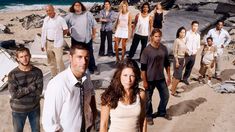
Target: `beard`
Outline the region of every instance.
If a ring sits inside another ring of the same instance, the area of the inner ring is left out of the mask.
[[[29,62],[25,63],[19,62],[22,66],[29,66]]]

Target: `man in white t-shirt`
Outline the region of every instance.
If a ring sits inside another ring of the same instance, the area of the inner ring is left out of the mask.
[[[221,59],[221,55],[222,57],[224,47],[225,47],[231,42],[231,38],[228,32],[224,29],[223,28],[224,22],[220,20],[221,21],[218,21],[215,28],[209,30],[208,34],[207,34],[206,38],[210,37],[214,38],[213,39],[214,44],[217,49],[217,56],[218,54],[216,61],[215,70],[215,74],[216,78],[220,79],[221,80],[220,76],[221,72],[221,63],[222,65]]]
[[[64,42],[63,35],[67,34],[68,30],[68,27],[65,21],[61,16],[57,15],[56,14],[52,5],[47,5],[46,8],[46,12],[48,16],[44,19],[42,30],[41,46],[41,50],[44,51],[46,50],[47,54],[48,63],[51,69],[51,76],[53,77],[59,72],[63,71],[65,68],[64,63],[62,58],[63,56],[63,44]]]

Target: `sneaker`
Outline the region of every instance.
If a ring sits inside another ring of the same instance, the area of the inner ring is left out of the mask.
[[[147,124],[150,125],[154,125],[153,118],[151,117],[146,117]]]
[[[213,87],[211,81],[208,81],[207,84],[209,87]]]

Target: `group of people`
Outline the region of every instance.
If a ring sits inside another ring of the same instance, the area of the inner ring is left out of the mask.
[[[191,30],[187,31],[184,27],[180,27],[177,31],[173,49],[174,57],[174,71],[172,79],[171,77],[169,57],[167,47],[161,42],[162,34],[161,28],[163,19],[162,8],[158,4],[153,18],[149,13],[149,6],[148,2],[143,4],[140,11],[135,18],[134,26],[131,25],[131,16],[128,10],[128,3],[124,0],[120,5],[120,11],[116,19],[109,1],[104,1],[104,8],[100,13],[101,31],[100,29],[101,41],[99,55],[104,57],[105,53],[105,42],[106,36],[108,41],[107,56],[114,56],[112,42],[113,27],[116,26],[114,35],[115,39],[115,43],[114,47],[116,54],[117,68],[108,87],[101,96],[101,107],[100,130],[102,132],[110,131],[111,132],[126,132],[147,131],[147,125],[154,125],[153,118],[162,117],[168,120],[173,118],[167,114],[166,108],[170,97],[168,86],[172,85],[170,90],[172,96],[178,97],[177,86],[180,81],[189,86],[189,78],[196,59],[196,55],[199,50],[201,43],[200,35],[197,32],[199,25],[198,21],[191,22]],[[90,73],[98,73],[94,58],[92,42],[96,35],[96,21],[92,15],[80,1],[76,1],[69,9],[70,13],[64,18],[56,14],[52,5],[46,7],[47,16],[44,20],[42,31],[42,51],[47,51],[48,62],[50,66],[52,77],[47,86],[44,96],[44,103],[42,115],[42,125],[45,131],[88,132],[94,128],[97,111],[94,86],[91,81]],[[12,110],[12,116],[14,131],[22,132],[24,127],[25,121],[28,117],[31,127],[32,132],[36,132],[40,131],[40,101],[43,88],[43,75],[41,70],[30,64],[31,55],[29,49],[21,46],[16,52],[16,58],[19,64],[16,68],[9,73],[9,81],[8,86],[11,97],[10,102]],[[206,44],[203,49],[201,62],[200,75],[199,79],[202,83],[206,75],[206,71],[208,71],[208,84],[211,85],[212,69],[216,65],[216,77],[220,78],[220,58],[223,53],[223,48],[228,45],[231,39],[227,31],[223,29],[223,21],[218,21],[216,28],[210,30],[206,37]],[[71,44],[69,58],[70,64],[66,70],[63,61],[63,35],[71,35]],[[157,112],[153,112],[152,101],[153,92],[156,87],[159,93],[160,100]],[[138,44],[140,40],[142,45],[140,56],[140,69],[136,61],[131,59],[134,55]],[[129,54],[125,59],[126,46],[126,42],[133,34],[133,39]],[[118,47],[122,40],[122,56],[119,60],[119,54]],[[144,88],[140,88],[139,84],[142,79]],[[168,77],[165,77],[164,70],[166,71]]]

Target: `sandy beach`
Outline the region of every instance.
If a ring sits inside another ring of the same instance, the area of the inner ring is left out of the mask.
[[[219,132],[233,132],[235,129],[235,110],[235,103],[233,102],[235,99],[235,94],[225,94],[217,93],[211,88],[205,84],[200,84],[196,81],[191,80],[189,86],[186,86],[180,82],[179,87],[180,87],[179,91],[183,91],[180,94],[181,98],[178,98],[171,96],[167,107],[168,113],[174,118],[170,121],[166,120],[162,118],[154,118],[154,126],[148,126],[148,131],[151,132]],[[28,15],[37,14],[43,15],[46,13],[43,11],[21,11],[19,12],[8,12],[6,13],[0,12],[0,24],[6,25],[9,24],[13,25],[9,27],[13,34],[0,34],[0,39],[1,41],[13,39],[18,43],[24,43],[24,40],[34,40],[36,34],[41,32],[41,28],[35,28],[27,30],[23,28],[19,21],[9,21],[15,17],[22,18]],[[6,89],[0,93],[0,118],[1,122],[0,128],[0,132],[10,132],[14,129],[12,128],[11,109],[9,103],[9,94]],[[222,79],[226,80],[230,79],[230,76],[235,75],[235,68],[232,62],[234,59],[234,55],[228,54],[228,50],[226,48],[223,57],[223,65]],[[113,62],[116,58],[101,58],[97,57],[97,53],[99,46],[99,35],[97,35],[97,40],[95,40],[94,48],[97,64],[101,66],[103,62]],[[32,58],[32,64],[33,64],[41,69],[45,73],[49,73],[49,68],[47,65],[47,59],[40,59]],[[198,70],[200,66],[200,55],[202,48],[198,53],[196,63],[193,70],[192,74],[192,78],[199,76]],[[156,89],[153,96],[153,103],[154,111],[156,111],[159,101],[159,97]],[[100,94],[105,90],[101,89],[96,89],[96,97],[98,109],[100,109]],[[25,127],[25,132],[30,132],[28,120]],[[106,77],[106,72],[101,72],[100,76],[104,78]],[[212,81],[214,85],[218,85],[220,83],[214,79]],[[64,56],[64,61],[68,60],[68,56],[66,53]],[[130,11],[132,11],[134,15],[138,12],[134,9]],[[128,52],[130,45],[130,41],[127,47]],[[171,70],[171,74],[173,74],[173,70]],[[43,100],[41,100],[41,104],[43,104]],[[94,78],[98,78],[95,75]],[[234,38],[234,34],[232,37]]]

